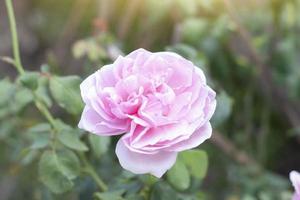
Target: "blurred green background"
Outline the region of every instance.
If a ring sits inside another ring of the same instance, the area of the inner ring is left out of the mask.
[[[300,170],[300,14],[300,0],[140,0],[25,0],[19,1],[15,0],[14,4],[20,41],[21,55],[25,67],[30,70],[38,69],[42,66],[54,73],[63,74],[74,74],[85,77],[103,65],[110,62],[120,54],[126,54],[140,47],[153,51],[174,51],[191,60],[206,72],[209,83],[218,93],[218,108],[213,119],[214,137],[199,147],[207,151],[209,159],[208,174],[199,189],[206,195],[205,199],[248,200],[257,199],[264,200],[289,199],[292,189],[288,179],[288,173],[292,170]],[[36,110],[25,106],[26,99],[23,93],[15,99],[22,105],[7,112],[7,103],[0,108],[0,199],[48,199],[36,191],[35,187],[41,183],[31,178],[35,176],[34,162],[26,162],[26,158],[34,161],[34,156],[20,159],[20,153],[27,144],[26,139],[21,139],[25,129],[41,119]],[[3,0],[0,4],[0,56],[10,56],[12,50],[6,9]],[[76,126],[78,119],[72,118],[57,107],[50,108],[55,115]],[[16,76],[15,69],[1,61],[0,78]],[[62,199],[90,199],[78,188],[79,192],[72,192]],[[9,96],[0,88],[0,102]]]

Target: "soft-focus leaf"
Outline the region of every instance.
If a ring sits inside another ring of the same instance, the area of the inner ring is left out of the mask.
[[[29,89],[25,88],[24,88],[17,90],[17,91],[15,95],[14,100],[15,100],[14,103],[13,109],[17,112],[21,110],[26,106],[33,101],[33,97],[32,93]]]
[[[26,165],[30,164],[31,163],[37,158],[38,154],[38,152],[33,150],[32,150],[29,149],[22,152],[23,156],[22,154],[21,164]]]
[[[63,144],[69,148],[80,151],[87,151],[88,149],[88,148],[80,139],[78,130],[74,129],[60,121],[57,121],[56,124],[58,131],[57,136],[59,141]]]
[[[175,164],[167,173],[167,178],[171,185],[175,186],[173,187],[179,190],[183,190],[187,189],[190,185],[190,177],[189,172],[187,168],[181,159],[177,159],[176,163]]]
[[[61,193],[65,192],[69,190],[74,186],[72,180],[78,176],[80,168],[79,161],[75,154],[70,151],[66,151],[57,153],[57,154],[52,151],[47,151],[43,153],[43,154],[39,163],[39,173],[40,179],[52,192],[57,193]]]
[[[42,76],[38,80],[38,86],[36,92],[37,97],[43,102],[44,102],[45,105],[47,105],[47,107],[51,107],[52,105],[52,101],[49,95],[48,86],[48,80],[47,78]]]
[[[141,196],[142,195],[135,194],[128,194],[130,195],[126,196],[125,200],[144,200],[146,199]]]
[[[49,144],[50,140],[50,139],[49,135],[47,135],[43,134],[43,135],[38,136],[40,137],[35,138],[31,146],[29,147],[32,149],[39,149],[44,148]]]
[[[156,177],[150,174],[149,174],[145,176],[140,176],[141,179],[146,185],[151,186],[155,184],[155,183],[159,181],[159,178]]]
[[[89,137],[89,142],[91,146],[92,150],[96,157],[99,157],[107,151],[109,147],[110,143],[110,137],[99,136],[92,134],[90,134]]]
[[[39,73],[37,72],[25,72],[24,74],[20,75],[19,80],[20,83],[24,86],[32,90],[33,90],[37,89],[38,85],[38,83]]]
[[[61,165],[62,166],[60,166],[64,174],[65,175],[70,179],[72,180],[76,178],[80,173],[80,163],[78,158],[76,155],[76,154],[69,150],[65,150],[57,152],[57,158],[58,158]]]
[[[206,175],[208,167],[208,158],[206,152],[201,150],[189,150],[187,151],[181,152],[179,155],[179,159],[182,159],[183,163],[187,166],[187,168],[192,176],[197,178],[199,179],[203,179]]]
[[[50,80],[50,90],[53,96],[56,101],[62,108],[66,109],[69,113],[77,115],[78,114],[82,111],[83,107],[83,105],[80,94],[79,85],[81,83],[81,79],[77,76],[69,76],[63,77],[53,76]]]
[[[118,191],[114,191],[102,192],[103,193],[98,192],[94,194],[94,197],[98,200],[125,200],[122,196],[122,194],[126,191],[122,190],[116,190]]]
[[[65,192],[69,190],[73,187],[73,183],[62,171],[60,161],[59,163],[57,156],[53,153],[48,151],[43,154],[39,163],[39,175],[41,180],[52,192],[57,193],[61,193]]]
[[[13,94],[14,94],[15,89],[15,85],[10,82],[9,79],[5,78],[6,79],[1,79],[0,84],[0,107],[2,106],[6,106],[7,102],[11,99]]]
[[[87,151],[88,149],[88,147],[79,139],[77,133],[76,135],[75,131],[63,130],[58,133],[58,138],[61,143],[70,148],[75,150],[82,151]]]
[[[39,133],[43,132],[47,132],[51,130],[51,128],[50,124],[46,123],[41,123],[36,125],[35,125],[28,129],[27,132]]]
[[[159,181],[161,182],[157,182],[153,187],[150,196],[150,200],[176,200],[177,198],[176,191],[172,189],[169,185],[162,181]]]
[[[45,148],[50,142],[51,131],[52,131],[50,124],[46,123],[41,123],[36,125],[35,125],[30,128],[26,131],[26,134],[31,137],[30,138],[32,141],[32,143],[30,147],[32,149],[38,149]]]
[[[14,130],[14,129],[18,124],[17,125],[18,121],[14,120],[10,120],[10,123],[0,123],[0,140],[3,140],[7,138],[5,137],[8,137]]]

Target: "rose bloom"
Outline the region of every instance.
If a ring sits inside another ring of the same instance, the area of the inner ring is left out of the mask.
[[[113,64],[106,65],[84,80],[80,85],[81,93],[85,106],[79,124],[79,128],[101,136],[107,136],[123,134],[116,146],[116,154],[122,167],[136,174],[150,173],[157,177],[161,177],[175,163],[178,152],[196,147],[210,137],[212,133],[212,128],[209,121],[213,114],[216,106],[215,93],[206,83],[206,79],[201,69],[179,55],[171,52],[162,52],[152,53],[141,48],[124,57],[120,56]]]
[[[291,172],[290,173],[290,179],[295,189],[295,192],[293,196],[292,200],[300,200],[300,173],[296,172],[297,171],[293,171]]]

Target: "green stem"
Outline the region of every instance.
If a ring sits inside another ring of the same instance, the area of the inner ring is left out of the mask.
[[[85,166],[83,169],[83,171],[91,176],[98,186],[102,191],[107,191],[108,189],[107,185],[104,182],[98,175],[94,168],[93,167],[88,161],[85,155],[81,152],[78,152],[79,156],[83,162]]]
[[[34,100],[35,104],[38,109],[44,116],[52,126],[55,130],[56,125],[55,124],[55,120],[54,118],[46,106],[39,100],[38,99],[34,92],[33,91],[34,95]]]
[[[18,37],[17,33],[17,29],[16,24],[14,12],[12,2],[11,0],[5,0],[8,14],[9,21],[12,38],[13,54],[15,62],[15,66],[20,74],[24,74],[25,73],[21,63],[20,54]]]

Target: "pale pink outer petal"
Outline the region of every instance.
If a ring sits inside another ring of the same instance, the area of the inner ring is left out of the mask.
[[[157,153],[153,154],[145,154],[134,152],[129,150],[121,138],[118,142],[116,148],[116,154],[122,167],[127,170],[132,172],[133,173],[138,174],[142,174],[149,173],[159,178],[169,169],[173,166],[176,161],[177,153],[178,152],[173,152],[161,151]]]
[[[80,85],[81,95],[84,102],[84,103],[89,104],[90,102],[90,98],[94,97],[96,95],[95,84],[96,84],[95,75],[98,72],[95,72],[86,78]]]
[[[134,59],[135,59],[139,58],[137,57],[143,55],[145,61],[150,55],[154,54],[153,53],[142,48],[138,48],[140,49],[137,49],[133,51],[129,54],[126,56],[126,57]]]
[[[291,171],[289,177],[290,175],[290,179],[295,189],[295,193],[293,197],[293,200],[300,200],[300,173],[296,171]]]
[[[98,135],[108,136],[109,135],[118,135],[123,133],[127,130],[129,126],[125,121],[121,121],[116,123],[111,123],[105,122],[106,121],[102,118],[101,118],[99,114],[92,109],[87,106],[86,105],[82,113],[82,114],[78,127],[85,130]]]
[[[172,147],[169,147],[165,150],[171,151],[175,151],[177,152],[189,149],[195,148],[206,140],[210,138],[212,133],[212,128],[210,123],[208,121],[207,123],[198,129],[187,139],[171,146]]]

